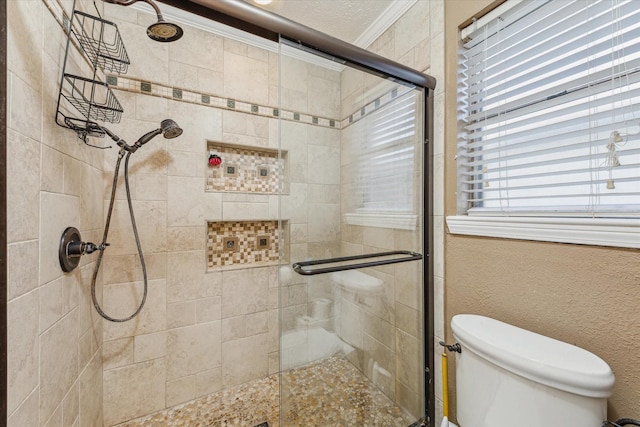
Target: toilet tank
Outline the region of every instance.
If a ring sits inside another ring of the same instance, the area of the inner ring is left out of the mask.
[[[451,323],[453,334],[463,350],[456,357],[457,420],[460,427],[599,427],[606,418],[606,399],[610,396],[615,379],[610,367],[600,358],[584,349],[483,316],[462,314],[454,316]]]

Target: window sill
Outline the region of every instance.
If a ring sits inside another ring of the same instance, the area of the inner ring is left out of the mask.
[[[368,213],[349,213],[345,214],[345,223],[351,225],[398,229],[407,230],[415,230],[417,222],[417,215],[410,214],[370,212]]]
[[[489,217],[447,216],[446,221],[450,234],[457,234],[541,241],[632,248],[640,248],[640,219],[571,218],[559,218],[509,217]]]

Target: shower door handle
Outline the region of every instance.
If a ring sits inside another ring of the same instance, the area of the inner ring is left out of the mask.
[[[382,265],[406,262],[420,260],[424,257],[420,254],[412,251],[400,250],[395,251],[385,252],[367,254],[352,256],[323,259],[319,260],[306,261],[293,263],[292,267],[295,272],[302,275],[314,275],[330,273],[340,271],[378,266]],[[391,257],[402,256],[397,258],[390,258],[350,264],[327,267],[312,269],[304,269],[307,267],[353,261],[375,258]]]

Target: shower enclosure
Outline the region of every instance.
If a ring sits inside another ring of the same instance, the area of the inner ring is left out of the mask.
[[[280,153],[289,172],[284,174],[279,213],[281,227],[288,230],[290,250],[282,251],[280,273],[280,329],[281,425],[408,426],[425,416],[424,382],[423,231],[423,201],[424,93],[413,85],[383,78],[345,65],[316,58],[312,63],[292,42],[280,40]],[[302,110],[308,114],[297,116],[288,112]]]
[[[9,363],[7,413],[15,426],[26,416],[44,424],[135,427],[147,425],[340,426],[427,426],[434,420],[432,218],[431,206],[433,79],[382,57],[261,11],[242,1],[161,1],[163,16],[183,28],[180,39],[162,44],[145,37],[145,29],[159,20],[147,1],[77,1],[80,10],[117,25],[130,61],[126,74],[98,67],[94,77],[116,94],[123,110],[120,122],[103,124],[109,132],[131,142],[170,116],[184,131],[171,140],[143,138],[146,145],[131,158],[129,189],[120,181],[112,201],[110,191],[119,150],[93,134],[86,146],[71,130],[55,125],[55,90],[42,91],[43,131],[40,154],[28,158],[42,169],[29,200],[38,200],[39,216],[24,218],[25,227],[11,232],[10,250],[34,255],[38,275],[29,274],[32,264],[8,269],[23,278],[21,287],[8,286]],[[42,56],[63,58],[71,1],[14,2],[11,22],[21,22],[33,12],[23,4],[37,7],[52,35]],[[58,258],[61,233],[75,226],[87,241],[99,242],[108,216],[110,233],[100,254],[86,253],[75,270],[62,272]],[[92,303],[92,291],[104,311],[121,320],[135,312],[148,288],[148,297],[139,315],[120,323],[100,317]],[[72,42],[69,60],[80,69],[87,61]],[[135,211],[142,255],[131,231],[130,208]],[[30,172],[15,162],[28,156],[9,156],[10,171]],[[429,7],[429,2],[417,2],[417,8]],[[20,139],[12,151],[25,148]]]

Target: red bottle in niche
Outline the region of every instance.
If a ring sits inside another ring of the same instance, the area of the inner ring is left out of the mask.
[[[210,167],[215,167],[219,166],[222,162],[222,160],[218,155],[214,153],[210,153],[208,160],[208,163]]]

